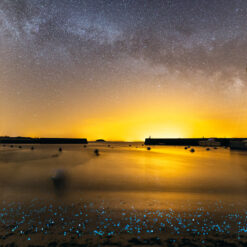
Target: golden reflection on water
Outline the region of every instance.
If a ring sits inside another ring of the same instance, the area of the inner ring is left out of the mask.
[[[246,191],[246,181],[247,157],[246,153],[242,152],[231,151],[223,148],[213,149],[209,151],[202,147],[195,147],[195,153],[192,153],[183,147],[153,146],[150,151],[139,143],[132,143],[130,147],[128,143],[112,143],[109,148],[107,143],[100,144],[96,143],[91,143],[85,148],[80,145],[63,145],[63,152],[59,154],[57,145],[36,145],[34,151],[30,151],[30,146],[23,146],[23,149],[5,147],[1,147],[0,166],[1,172],[0,179],[2,196],[7,195],[10,190],[13,193],[24,193],[37,196],[43,194],[51,195],[54,193],[51,181],[51,177],[57,169],[63,169],[68,175],[68,186],[66,190],[67,195],[76,195],[97,192],[101,194],[108,192],[128,193],[124,196],[137,192],[147,195],[156,191],[156,196],[169,192],[170,194],[174,193],[177,197],[182,198],[181,195],[201,195],[211,195],[224,194],[230,196],[235,194],[244,195]],[[100,155],[96,156],[93,152],[95,148],[99,149]]]

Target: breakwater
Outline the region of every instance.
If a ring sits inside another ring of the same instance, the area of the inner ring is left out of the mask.
[[[86,138],[38,138],[20,137],[0,137],[0,143],[6,144],[10,143],[17,144],[86,144],[88,143]]]
[[[182,146],[188,146],[186,145],[195,146],[200,146],[200,142],[209,140],[211,138],[146,138],[145,141],[145,145],[163,145]],[[230,142],[233,141],[239,141],[246,140],[247,138],[213,138],[215,142],[220,142],[220,146],[226,146],[226,147],[230,146]]]

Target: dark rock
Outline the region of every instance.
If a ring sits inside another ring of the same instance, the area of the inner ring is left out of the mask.
[[[55,241],[51,242],[48,244],[48,247],[55,247],[59,244]]]
[[[55,173],[51,178],[56,194],[60,196],[61,194],[62,196],[65,191],[67,186],[67,175],[65,171],[61,169],[58,169]]]

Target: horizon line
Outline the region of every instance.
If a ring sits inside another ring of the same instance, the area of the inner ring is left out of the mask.
[[[147,139],[239,139],[247,139],[247,137],[211,137],[204,137],[206,136],[200,137],[150,137],[152,136],[143,138],[145,139],[139,140],[109,140],[102,138],[93,139],[89,139],[85,137],[39,137],[21,136],[14,136],[2,135],[4,136],[0,136],[0,138],[22,138],[39,139],[43,138],[52,139],[85,139],[89,142],[95,142],[98,140],[103,140],[106,142],[143,142]]]

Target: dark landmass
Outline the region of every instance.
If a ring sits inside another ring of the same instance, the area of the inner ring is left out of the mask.
[[[86,138],[39,138],[21,137],[0,137],[0,143],[5,143],[5,144],[9,143],[20,144],[86,144],[88,143]]]
[[[184,146],[188,145],[193,146],[200,146],[200,143],[198,142],[210,140],[209,139],[211,138],[146,138],[145,141],[145,145],[165,145]],[[239,142],[246,140],[247,138],[213,138],[215,142],[219,142],[220,144],[220,146],[224,146],[229,147],[231,142],[234,141],[241,141]]]
[[[107,142],[103,139],[97,139],[96,142]]]

